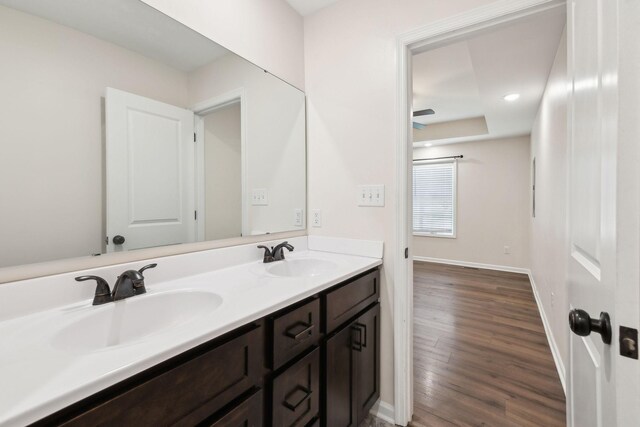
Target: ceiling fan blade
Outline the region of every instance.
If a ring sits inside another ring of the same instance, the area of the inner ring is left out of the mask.
[[[416,117],[435,114],[435,112],[434,110],[429,108],[429,109],[420,110],[416,111],[413,112],[413,116]]]

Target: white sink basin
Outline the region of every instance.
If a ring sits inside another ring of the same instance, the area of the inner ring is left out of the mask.
[[[282,261],[277,261],[267,267],[267,272],[272,275],[284,277],[311,277],[319,275],[334,269],[337,265],[333,262],[321,259],[307,258],[303,258],[301,259],[286,259]]]
[[[135,343],[149,336],[206,316],[222,304],[222,298],[214,293],[196,290],[168,292],[136,296],[113,303],[90,307],[86,309],[54,336],[52,344],[58,349],[73,351],[92,351]]]

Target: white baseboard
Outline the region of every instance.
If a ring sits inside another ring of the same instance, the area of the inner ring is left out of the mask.
[[[376,417],[391,424],[395,425],[395,413],[394,406],[388,403],[378,400],[371,409],[370,413]]]
[[[566,371],[556,342],[538,292],[532,273],[529,269],[506,266],[495,265],[462,261],[426,257],[414,256],[414,261],[421,261],[460,266],[486,269],[527,274],[529,278],[536,303],[540,316],[542,320],[545,332],[561,383],[566,397]]]
[[[525,274],[529,274],[529,269],[523,268],[499,265],[488,264],[464,261],[418,256],[414,256],[413,259],[415,261],[430,262],[435,263],[452,265],[485,269],[500,271],[519,273]]]
[[[529,279],[543,324],[546,335],[557,370],[565,395],[566,397],[566,373],[564,364],[560,355],[558,347],[552,331],[551,329],[545,312],[532,274],[529,271]]]

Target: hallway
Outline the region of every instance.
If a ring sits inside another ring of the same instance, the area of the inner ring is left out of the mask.
[[[491,426],[565,426],[565,398],[527,275],[414,261],[414,394],[415,402],[412,426],[486,425]]]

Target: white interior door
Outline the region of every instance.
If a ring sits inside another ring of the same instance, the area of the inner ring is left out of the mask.
[[[107,252],[192,242],[196,239],[195,214],[195,184],[194,113],[188,110],[111,88],[106,89],[106,206]]]
[[[569,0],[568,5],[568,24],[570,99],[570,177],[569,235],[570,245],[569,268],[569,301],[571,309],[582,309],[597,321],[602,311],[610,314],[612,339],[609,345],[604,342],[600,334],[592,332],[588,335],[570,334],[567,409],[568,424],[577,427],[638,425],[637,413],[640,400],[638,393],[638,361],[621,357],[619,342],[622,310],[627,312],[627,326],[638,328],[637,282],[631,283],[623,276],[637,270],[638,212],[622,212],[621,207],[630,199],[637,200],[637,194],[623,195],[620,190],[632,176],[626,176],[622,172],[632,160],[622,154],[619,114],[620,94],[623,90],[623,80],[619,78],[620,8],[624,0]],[[630,232],[635,240],[635,262],[625,263],[621,257],[621,243]],[[627,214],[636,217],[635,226],[620,220]],[[624,300],[636,300],[635,306],[623,308]],[[629,392],[632,396],[633,407],[621,403],[629,399]],[[630,187],[638,190],[637,182]],[[635,108],[639,105],[636,93]]]

